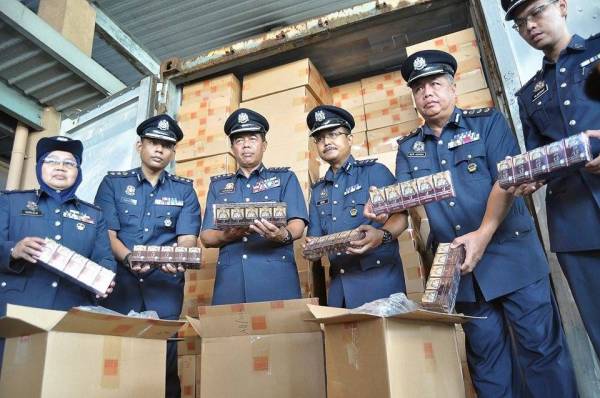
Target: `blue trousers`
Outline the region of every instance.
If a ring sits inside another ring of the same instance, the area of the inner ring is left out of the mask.
[[[457,311],[468,315],[488,318],[479,320],[473,320],[463,325],[467,344],[467,357],[474,385],[480,397],[488,398],[501,397],[521,397],[522,387],[513,384],[513,380],[519,380],[513,373],[518,371],[513,366],[513,359],[520,365],[529,395],[533,397],[554,398],[577,398],[577,389],[570,356],[567,348],[556,305],[550,291],[549,278],[545,277],[534,283],[507,295],[485,302],[479,292],[477,302],[473,303],[460,302],[456,304]],[[514,334],[516,345],[514,349],[518,358],[513,358],[510,334],[508,330],[509,324]]]
[[[600,300],[596,297],[600,291],[600,250],[592,251],[561,253],[556,253],[563,272],[568,282],[583,321],[585,327],[592,344],[597,355],[600,359]]]

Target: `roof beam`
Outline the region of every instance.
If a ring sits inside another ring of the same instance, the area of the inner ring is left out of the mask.
[[[160,72],[160,62],[155,58],[146,50],[139,45],[130,35],[125,32],[108,16],[98,7],[94,6],[96,13],[96,30],[103,38],[129,61],[133,64],[135,68],[145,75],[153,75],[158,77]]]
[[[19,33],[26,37],[47,53],[85,80],[99,91],[107,95],[113,94],[125,88],[124,84],[91,58],[62,36],[42,19],[17,0],[1,0],[0,5],[0,18]]]
[[[4,83],[0,80],[0,109],[11,116],[36,130],[42,130],[42,116],[43,108],[38,104]]]

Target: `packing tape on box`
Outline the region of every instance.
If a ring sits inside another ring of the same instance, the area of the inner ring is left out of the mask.
[[[25,364],[29,356],[29,352],[31,348],[31,341],[32,337],[29,335],[25,336],[21,336],[16,338],[16,342],[15,347],[14,354],[11,361],[6,358],[7,349],[6,351],[6,345],[4,350],[5,354],[6,361],[13,364],[17,366]]]
[[[250,338],[252,361],[252,370],[256,372],[260,372],[271,376],[272,372],[270,360],[270,344],[268,336],[251,336]]]
[[[358,323],[354,322],[350,323],[344,323],[344,333],[343,338],[346,355],[347,362],[350,366],[356,370],[359,370],[360,366],[359,365],[359,349],[357,343],[359,339],[359,332]]]
[[[120,384],[120,365],[122,348],[121,347],[121,342],[122,338],[117,336],[105,336],[103,339],[102,372],[100,383],[101,388],[108,389],[118,389]]]

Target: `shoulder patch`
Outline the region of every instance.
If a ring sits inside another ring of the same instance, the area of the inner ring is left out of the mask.
[[[214,182],[222,180],[233,177],[234,175],[234,173],[224,173],[226,174],[222,174],[213,176],[210,177],[212,183],[213,182]]]
[[[6,194],[23,193],[34,193],[38,190],[34,189],[29,189],[27,190],[1,190],[0,193],[2,194]]]
[[[360,166],[360,167],[364,166],[368,166],[376,164],[377,158],[369,158],[371,159],[357,160],[354,163],[355,166]]]
[[[325,178],[323,177],[319,179],[311,185],[311,189],[314,188],[325,181]]]
[[[404,141],[420,133],[421,129],[421,127],[418,127],[418,128],[414,130],[410,133],[407,135],[399,137],[396,141],[399,144]]]
[[[485,108],[469,109],[462,111],[464,117],[477,117],[488,116],[493,113],[492,112],[494,108],[490,108],[489,107]]]
[[[108,171],[107,174],[108,176],[115,177],[123,177],[135,175],[135,169],[130,169],[132,170],[120,171]]]
[[[82,200],[78,198],[77,197],[78,202],[79,202],[95,209],[101,211],[101,208],[98,206],[92,203]]]
[[[168,176],[171,180],[182,183],[191,184],[193,184],[193,179],[190,179],[185,177],[179,176],[172,174],[169,173]]]
[[[272,172],[286,172],[290,170],[290,167],[271,167],[266,169],[269,171]]]

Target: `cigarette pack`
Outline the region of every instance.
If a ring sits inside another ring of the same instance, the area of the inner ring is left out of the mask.
[[[445,171],[443,172],[437,173],[432,176],[435,190],[435,194],[436,200],[441,200],[449,198],[455,197],[455,193],[454,188],[451,177],[450,171]]]
[[[546,148],[547,147],[543,146],[530,151],[529,152],[529,157],[531,176],[532,179],[537,180],[543,179],[548,173],[548,160],[546,152]]]
[[[146,258],[147,246],[143,245],[134,245],[131,255],[129,259],[131,266],[142,266],[149,260]]]
[[[316,260],[330,253],[343,253],[351,246],[351,242],[363,239],[366,235],[364,232],[355,230],[349,230],[318,237],[314,237],[307,241],[302,253],[305,258],[312,261]]]
[[[561,140],[547,145],[547,152],[549,172],[554,172],[563,168],[567,166],[566,155],[566,151],[564,146],[564,142],[565,141]]]
[[[420,204],[425,204],[430,203],[436,201],[436,192],[434,186],[433,179],[433,175],[421,177],[416,180],[417,188],[418,186],[419,200]]]
[[[529,156],[527,152],[520,154],[513,157],[513,161],[514,183],[517,184],[521,184],[531,180],[531,176],[529,160]]]
[[[169,263],[174,266],[181,266],[187,269],[199,269],[201,262],[201,249],[197,247],[163,246],[155,246],[135,245],[130,258],[130,262],[132,266],[144,266],[148,265],[152,268],[157,268]]]
[[[388,210],[385,193],[384,189],[379,188],[372,185],[369,189],[369,193],[370,199],[372,206],[373,212],[376,214],[388,213]]]
[[[385,203],[387,207],[387,211],[390,213],[403,210],[404,208],[401,190],[400,188],[400,184],[394,184],[383,188],[385,200]]]
[[[272,223],[277,226],[283,226],[287,225],[287,207],[286,203],[278,202],[249,202],[245,203],[225,203],[213,204],[214,224],[215,228],[221,230],[234,227],[247,227],[255,222],[255,220],[262,218]]]
[[[422,306],[431,310],[449,313],[453,312],[460,281],[460,269],[465,257],[465,251],[463,246],[452,248],[449,243],[443,243],[438,245],[424,293],[422,299]]]
[[[399,183],[401,190],[403,202],[405,208],[415,207],[420,205],[419,194],[416,181],[415,179]]]
[[[508,157],[501,161],[497,164],[498,176],[497,178],[500,186],[503,188],[507,188],[514,185],[514,177],[513,162],[512,157]]]
[[[591,148],[589,138],[586,134],[577,134],[564,139],[565,150],[566,154],[566,160],[568,167],[579,166],[584,165],[592,159]]]

